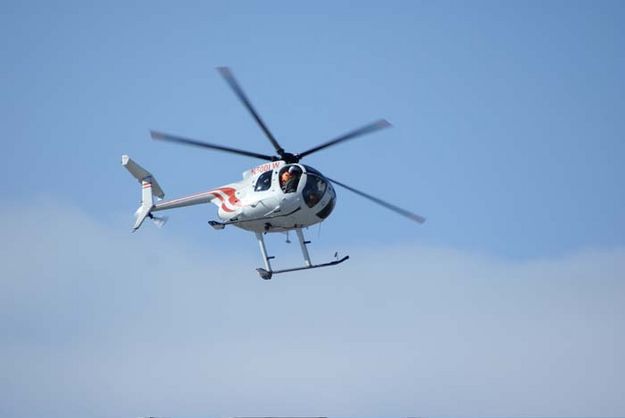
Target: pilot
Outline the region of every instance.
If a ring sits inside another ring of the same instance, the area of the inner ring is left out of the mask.
[[[290,174],[288,170],[286,170],[281,174],[280,181],[281,187],[284,191],[286,188],[286,184],[289,180],[290,178]]]
[[[318,198],[320,197],[318,192],[314,190],[310,190],[308,193],[307,198],[307,202],[310,208],[311,207],[315,206],[318,203],[320,199]]]
[[[297,188],[301,174],[301,169],[296,166],[291,166],[288,170],[282,173],[281,178],[282,188],[285,193],[295,192]]]

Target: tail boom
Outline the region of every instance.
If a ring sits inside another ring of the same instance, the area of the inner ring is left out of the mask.
[[[158,200],[155,202],[154,195],[159,199],[163,199],[165,195],[162,189],[152,174],[134,161],[128,155],[122,155],[122,165],[140,182],[142,189],[141,205],[135,213],[135,222],[133,226],[133,232],[139,228],[148,216],[162,226],[166,218],[158,218],[152,215],[153,212],[200,204],[208,203],[219,197],[224,198],[219,194],[221,189],[198,193],[191,195],[169,200]]]

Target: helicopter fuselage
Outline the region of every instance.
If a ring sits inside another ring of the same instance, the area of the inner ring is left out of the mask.
[[[330,182],[318,171],[311,167],[300,164],[287,164],[283,161],[276,161],[260,165],[244,172],[242,180],[210,191],[215,198],[211,201],[218,206],[218,217],[225,222],[246,230],[257,232],[282,232],[317,224],[327,218],[334,208],[336,201],[336,193]],[[289,176],[284,173],[295,172]],[[286,182],[284,177],[290,177]]]

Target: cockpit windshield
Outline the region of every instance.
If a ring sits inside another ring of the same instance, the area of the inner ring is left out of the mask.
[[[327,189],[327,184],[325,180],[320,176],[313,174],[309,171],[304,189],[303,190],[303,199],[307,206],[311,208],[317,204],[322,198]]]
[[[322,177],[322,174],[317,170],[312,167],[308,166],[309,165],[304,165],[305,169],[307,173],[312,173],[317,175],[321,177]]]

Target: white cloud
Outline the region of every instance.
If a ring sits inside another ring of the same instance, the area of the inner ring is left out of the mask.
[[[4,204],[1,211],[0,278],[0,416],[137,416],[146,414],[185,416],[286,415],[396,416],[417,415],[558,415],[623,415],[625,411],[625,340],[622,329],[625,319],[625,249],[585,251],[558,259],[517,262],[442,248],[398,248],[354,249],[351,260],[337,268],[299,273],[265,282],[255,277],[254,264],[213,248],[210,257],[184,240],[170,241],[148,228],[135,236],[99,221],[66,204],[35,202]]]

